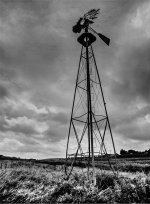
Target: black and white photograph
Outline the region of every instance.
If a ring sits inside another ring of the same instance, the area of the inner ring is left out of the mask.
[[[33,203],[49,204],[58,203],[150,203],[150,0],[0,0],[0,204]]]

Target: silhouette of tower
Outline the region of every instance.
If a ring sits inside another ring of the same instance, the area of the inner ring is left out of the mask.
[[[113,172],[117,171],[116,154],[115,146],[112,133],[111,126],[109,120],[106,104],[103,91],[100,77],[92,45],[96,40],[95,34],[99,36],[107,45],[109,45],[110,39],[103,35],[97,32],[92,28],[90,26],[93,22],[100,10],[92,9],[81,18],[73,28],[73,32],[79,33],[83,30],[85,31],[78,37],[77,41],[82,45],[77,75],[74,95],[69,129],[66,152],[66,172],[68,179],[74,166],[78,166],[87,167],[88,171],[88,178],[89,176],[89,170],[91,166],[93,171],[93,180],[95,176],[95,166],[99,166],[102,170],[102,166],[107,162],[110,168]],[[111,144],[114,153],[113,155],[107,154],[107,148],[110,148]],[[114,163],[112,165],[111,159]]]

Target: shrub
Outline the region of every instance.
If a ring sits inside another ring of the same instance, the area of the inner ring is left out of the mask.
[[[97,174],[96,177],[96,184],[98,187],[98,188],[103,190],[109,187],[112,187],[112,189],[115,185],[115,180],[118,178],[114,175],[108,174]]]

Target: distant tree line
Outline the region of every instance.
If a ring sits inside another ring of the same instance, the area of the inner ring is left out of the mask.
[[[133,150],[131,149],[127,151],[123,149],[121,149],[120,152],[120,156],[127,157],[133,157],[142,156],[143,157],[150,156],[150,149],[148,150],[143,151],[139,151]]]
[[[0,155],[0,160],[14,160],[15,162],[15,160],[28,161],[37,161],[39,160],[33,159],[24,159],[17,157],[12,157],[8,156]]]

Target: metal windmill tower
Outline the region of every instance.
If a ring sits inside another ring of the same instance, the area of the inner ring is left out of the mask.
[[[76,33],[84,32],[78,37],[77,41],[82,45],[77,76],[74,95],[69,129],[66,152],[66,168],[65,168],[68,179],[74,166],[78,165],[82,166],[87,167],[88,171],[87,172],[89,178],[89,168],[92,167],[93,171],[93,179],[95,176],[95,167],[98,163],[101,167],[103,163],[108,162],[110,168],[113,172],[117,171],[116,152],[112,133],[107,110],[103,91],[96,61],[92,46],[92,45],[96,40],[95,34],[101,38],[104,43],[109,46],[110,39],[100,33],[97,33],[90,25],[94,23],[93,19],[96,19],[100,9],[93,9],[88,12],[81,18],[80,18],[75,26],[73,26],[73,32]],[[114,152],[113,157],[113,166],[111,163],[110,158],[110,154],[107,153],[108,149],[106,145],[107,142],[111,145]]]

